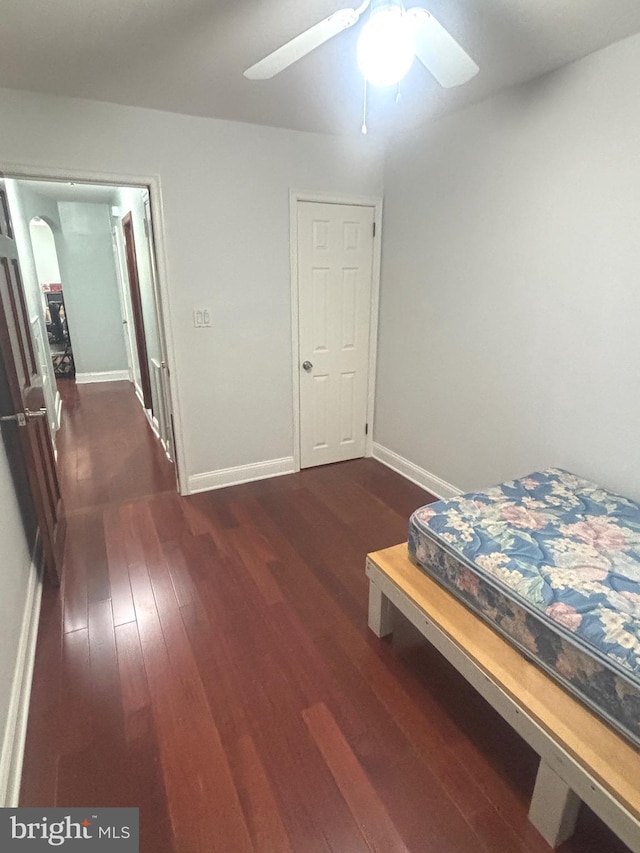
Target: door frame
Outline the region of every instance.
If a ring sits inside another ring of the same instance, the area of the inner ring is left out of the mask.
[[[127,297],[130,299],[128,284],[126,278],[124,252],[122,228],[117,224],[111,228],[113,250],[118,280],[120,305],[123,322],[123,334],[127,355],[130,382],[134,385],[137,396],[142,400],[142,390],[136,378],[137,373],[139,374],[139,365],[137,365],[137,352],[131,336],[131,328],[133,323],[132,314]]]
[[[143,201],[145,240],[149,259],[154,299],[155,315],[161,354],[160,366],[160,390],[161,398],[159,402],[162,410],[162,418],[158,415],[156,421],[159,425],[160,440],[169,459],[174,462],[175,451],[172,424],[171,390],[168,381],[168,366],[166,361],[162,359],[162,353],[166,353],[167,349],[163,319],[162,306],[159,295],[155,232],[149,192],[147,188],[143,193]],[[166,435],[163,436],[161,424],[163,419]]]
[[[121,220],[121,224],[127,270],[127,279],[130,297],[135,336],[135,342],[140,373],[144,409],[150,410],[153,417],[153,404],[148,353],[142,306],[142,299],[138,271],[137,249],[133,225],[133,217],[130,210]]]
[[[368,207],[374,210],[375,233],[373,239],[368,370],[367,413],[368,431],[365,442],[365,458],[373,455],[373,423],[375,407],[376,372],[381,270],[381,246],[383,198],[354,195],[340,195],[315,192],[307,192],[290,189],[289,194],[290,226],[290,273],[291,297],[292,366],[293,457],[295,473],[301,470],[300,433],[300,376],[299,353],[299,295],[298,272],[298,203],[307,202]]]
[[[115,173],[76,169],[72,165],[65,168],[13,163],[0,161],[0,176],[20,180],[28,179],[97,184],[146,188],[150,191],[150,204],[153,221],[156,253],[158,289],[156,294],[162,322],[164,344],[166,348],[165,356],[169,369],[170,406],[173,424],[175,448],[174,461],[178,490],[181,495],[189,494],[183,425],[184,421],[176,380],[177,374],[173,331],[169,319],[173,314],[169,283],[164,207],[160,175]]]

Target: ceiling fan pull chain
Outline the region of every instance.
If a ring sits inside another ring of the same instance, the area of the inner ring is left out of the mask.
[[[366,122],[367,114],[367,90],[368,82],[366,78],[364,78],[364,85],[363,108],[363,121],[361,129],[361,134],[366,135],[368,131]]]

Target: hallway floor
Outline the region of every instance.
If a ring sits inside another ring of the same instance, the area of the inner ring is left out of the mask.
[[[63,406],[62,426],[57,436],[59,476],[67,512],[120,502],[176,489],[174,469],[153,434],[131,384],[125,381],[79,384],[69,379],[59,379],[57,384]]]
[[[66,388],[59,458],[63,491],[69,513],[63,588],[44,592],[22,786],[21,806],[139,806],[143,853],[286,853],[379,851],[427,853],[540,853],[550,850],[527,820],[527,805],[536,772],[536,756],[436,653],[401,625],[393,642],[376,639],[367,627],[366,553],[403,540],[410,511],[430,499],[421,489],[372,460],[358,460],[184,498],[175,493],[172,472],[127,383]],[[616,853],[627,849],[585,808],[575,837],[560,848],[565,853]]]

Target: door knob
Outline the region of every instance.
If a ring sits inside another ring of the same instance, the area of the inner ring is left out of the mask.
[[[310,372],[313,368],[313,364],[309,361],[308,360],[303,362],[302,366],[303,368],[306,372]]]
[[[47,417],[47,409],[44,407],[40,407],[38,410],[32,411],[28,408],[25,408],[24,414],[27,420],[30,420],[36,418],[43,418]]]
[[[0,422],[15,422],[22,427],[26,426],[27,421],[37,418],[43,418],[47,416],[47,409],[43,407],[36,411],[32,411],[28,408],[25,408],[26,411],[0,417]]]

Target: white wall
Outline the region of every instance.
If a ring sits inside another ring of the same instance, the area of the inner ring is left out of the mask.
[[[390,152],[385,175],[385,217],[383,233],[383,281],[375,441],[466,491],[549,465],[560,465],[640,499],[640,334],[640,102],[634,82],[640,65],[640,36],[635,36],[548,76],[436,123],[411,145]]]
[[[117,279],[112,243],[110,205],[100,203],[59,201],[57,206],[61,225],[62,247],[63,290],[70,334],[77,374],[98,373],[127,370],[127,363]]]
[[[288,188],[338,193],[381,194],[382,172],[379,152],[370,139],[351,140],[165,113],[94,102],[5,90],[0,92],[0,167],[17,164],[64,169],[71,174],[77,169],[132,175],[158,174],[161,178],[171,295],[170,306],[176,361],[172,380],[177,383],[183,419],[187,474],[196,474],[292,455],[291,361]],[[213,323],[211,329],[193,329],[192,312],[195,307],[210,308]]]

